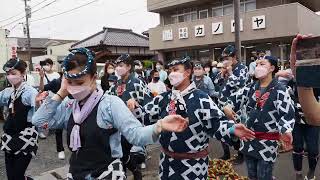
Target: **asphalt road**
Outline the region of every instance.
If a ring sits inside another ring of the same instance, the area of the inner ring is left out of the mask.
[[[39,141],[39,150],[37,155],[32,161],[28,168],[27,173],[28,175],[35,176],[39,175],[44,172],[65,166],[69,162],[66,160],[59,160],[57,157],[55,139],[54,133],[46,139]],[[274,174],[278,180],[294,180],[295,178],[291,157],[291,153],[287,153],[283,154],[280,154],[277,162],[274,169]],[[159,158],[159,145],[153,145],[148,147],[149,151],[148,156],[151,158],[147,160],[147,167],[144,171],[144,180],[153,180],[157,179],[158,166]],[[210,158],[216,158],[222,156],[222,149],[220,143],[214,140],[211,143],[211,151]],[[0,180],[6,180],[4,160],[4,154],[1,150],[0,155]],[[246,169],[245,164],[235,166],[235,170],[241,175],[246,175]],[[304,175],[307,171],[308,167],[307,158],[304,158]],[[316,172],[317,179],[320,179],[320,169],[318,165]],[[69,150],[66,151],[67,160],[70,154]],[[0,131],[2,134],[2,123],[0,123],[1,130]],[[64,132],[64,138],[66,137]]]

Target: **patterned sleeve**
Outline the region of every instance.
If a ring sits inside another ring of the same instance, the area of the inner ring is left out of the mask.
[[[238,76],[234,74],[231,74],[229,77],[226,85],[234,89],[234,88],[238,89],[244,87],[249,78],[248,75],[248,69],[249,68],[245,67],[241,69],[240,70],[239,74]]]
[[[235,112],[239,112],[242,108],[242,107],[248,103],[249,99],[248,95],[250,90],[250,87],[252,86],[245,86],[234,93],[230,95],[231,96],[227,98],[227,104],[230,105]]]
[[[232,137],[233,137],[230,133],[230,128],[234,126],[234,122],[230,120],[227,119],[224,114],[212,100],[208,95],[207,97],[199,98],[201,108],[198,109],[194,112],[197,118],[202,120],[202,122],[205,128],[208,135],[212,137],[214,136],[219,140],[223,142],[225,142],[231,145],[232,145]]]
[[[279,131],[283,134],[287,132],[292,132],[294,126],[295,120],[295,112],[293,102],[290,96],[289,90],[287,89],[279,89],[277,92],[277,99],[275,103],[276,105],[277,111],[281,118],[277,121],[279,121],[278,124]]]
[[[141,105],[140,109],[142,110],[144,123],[146,125],[148,125],[156,123],[161,118],[160,113],[161,115],[161,110],[164,110],[162,106],[163,105],[163,101],[164,97],[163,94],[162,94],[153,98],[153,100],[142,107]]]
[[[221,72],[219,72],[214,80],[214,84],[222,84],[222,83],[224,80],[221,75]]]

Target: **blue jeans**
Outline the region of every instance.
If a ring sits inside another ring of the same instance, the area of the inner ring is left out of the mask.
[[[274,163],[270,162],[267,162],[262,159],[257,159],[253,157],[245,155],[245,159],[247,166],[248,176],[250,180],[272,180],[273,178],[272,173],[273,175],[273,169]]]

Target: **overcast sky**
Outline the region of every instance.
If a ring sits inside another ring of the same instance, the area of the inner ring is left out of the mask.
[[[110,27],[132,29],[136,32],[140,33],[159,24],[159,18],[157,14],[148,12],[146,7],[147,3],[147,0],[98,0],[98,1],[74,11],[55,17],[35,22],[31,22],[31,37],[55,38],[62,39],[71,39],[80,40],[99,31],[101,31],[103,26]],[[0,26],[2,26],[24,16],[24,4],[23,0],[1,0],[0,13]],[[57,0],[57,1],[32,15],[31,21],[36,19],[45,17],[59,13],[92,1],[93,0]],[[11,30],[10,37],[14,36],[23,37],[23,29],[19,22],[24,22],[25,18],[4,28]],[[48,0],[32,9],[34,10],[38,9],[55,0]],[[32,0],[28,2],[31,7],[44,0]],[[20,15],[9,20],[1,22],[1,21],[20,13]]]

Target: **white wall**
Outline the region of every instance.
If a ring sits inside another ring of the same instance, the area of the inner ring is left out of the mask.
[[[48,55],[61,56],[67,56],[65,55],[69,54],[69,50],[74,43],[73,41],[72,43],[68,43],[54,46],[48,46],[47,49],[47,53]]]

